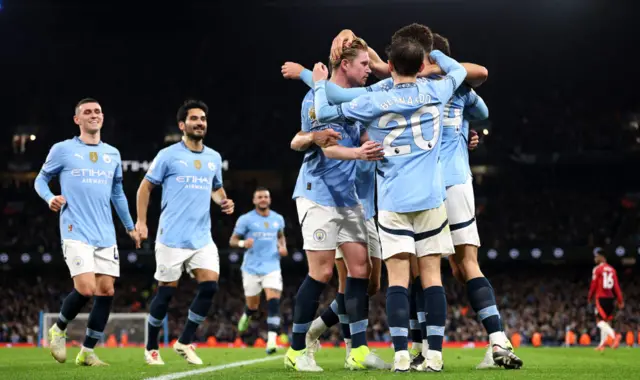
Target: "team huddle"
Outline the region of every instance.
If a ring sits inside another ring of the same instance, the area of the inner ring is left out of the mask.
[[[285,367],[298,371],[322,372],[315,359],[321,334],[339,323],[346,347],[345,369],[442,372],[447,301],[441,278],[441,258],[448,258],[456,279],[466,287],[470,304],[489,335],[489,346],[479,368],[503,367],[516,370],[523,365],[505,333],[492,286],[480,269],[477,258],[479,244],[469,153],[479,141],[469,129],[469,121],[487,119],[488,107],[474,90],[488,78],[485,67],[452,59],[448,40],[423,25],[411,24],[395,32],[387,49],[388,63],[351,30],[343,30],[333,41],[328,68],[320,62],[311,71],[292,61],[282,65],[283,77],[301,80],[310,88],[301,105],[301,130],[291,139],[291,149],[305,153],[294,192],[309,270],[295,298],[291,344],[284,357]],[[123,173],[119,151],[99,139],[104,117],[98,101],[87,98],[76,104],[74,120],[80,129],[80,136],[54,145],[35,182],[36,190],[54,212],[60,212],[60,230],[64,255],[75,289],[65,298],[58,319],[48,332],[51,355],[59,362],[66,362],[66,327],[93,297],[93,303],[82,348],[76,358],[76,365],[105,366],[93,349],[103,338],[119,273],[119,259],[110,202],[137,248],[148,237],[147,214],[152,189],[162,186],[161,212],[155,243],[157,292],[150,305],[144,359],[150,365],[163,365],[157,337],[184,271],[199,283],[182,332],[172,348],[190,364],[203,365],[193,343],[195,332],[210,310],[220,275],[218,250],[211,236],[210,200],[232,215],[235,206],[223,188],[221,154],[202,144],[207,131],[208,107],[202,101],[188,100],[178,109],[177,122],[184,139],[158,152],[138,189],[136,201],[137,220],[134,224],[122,186]],[[275,354],[280,326],[280,300],[283,284],[279,258],[287,255],[284,218],[272,210],[269,189],[257,188],[253,195],[254,210],[239,217],[228,245],[246,250],[241,269],[246,305],[238,326],[239,333],[247,330],[252,319],[257,316],[263,290],[268,304],[268,327],[267,354]],[[383,262],[387,269],[386,314],[395,353],[393,363],[387,363],[368,348],[369,298],[379,292]],[[603,339],[616,336],[608,324],[613,308],[613,288],[622,307],[622,298],[613,269],[602,264],[594,274],[610,291],[596,294],[594,285],[588,299],[595,298]],[[315,319],[322,293],[336,267],[339,276],[337,298]],[[47,184],[58,175],[62,194],[55,196]],[[371,73],[382,80],[364,88]]]

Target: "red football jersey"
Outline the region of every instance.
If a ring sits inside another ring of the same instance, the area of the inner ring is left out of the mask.
[[[592,277],[588,298],[589,303],[594,298],[617,298],[619,303],[623,303],[623,297],[620,289],[616,270],[611,266],[605,263],[603,263],[596,266],[593,270]]]

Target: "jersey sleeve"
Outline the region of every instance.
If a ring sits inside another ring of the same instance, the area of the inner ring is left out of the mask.
[[[42,167],[41,172],[50,177],[58,175],[62,170],[64,166],[64,162],[65,150],[63,144],[59,143],[52,146]]]
[[[117,180],[122,181],[123,175],[122,162],[121,157],[119,152],[117,152],[116,161],[117,159],[117,165],[115,170],[114,179],[115,180]]]
[[[213,182],[212,187],[214,191],[219,189],[223,187],[222,163],[222,159],[220,155],[217,156],[216,169],[216,173],[213,179]]]
[[[233,231],[233,234],[243,237],[247,235],[249,231],[248,230],[249,225],[247,216],[246,215],[242,215],[237,221]]]
[[[448,57],[438,50],[433,50],[430,55],[446,74],[442,80],[432,81],[433,87],[439,99],[444,102],[448,101],[452,97],[454,92],[463,82],[466,77],[467,73],[463,66],[453,59]]]
[[[154,159],[151,164],[145,176],[147,180],[155,185],[161,185],[164,179],[166,174],[169,161],[169,156],[165,150],[161,150],[158,154]]]
[[[302,103],[301,110],[301,130],[304,132],[310,132],[312,127],[313,121],[316,117],[314,105],[314,98],[305,97]]]
[[[598,280],[599,274],[598,269],[597,267],[593,269],[592,274],[592,278],[589,291],[588,298],[588,302],[592,302],[591,301],[596,295],[598,284]]]
[[[487,106],[483,99],[472,89],[470,89],[465,96],[465,112],[466,116],[473,120],[486,120],[489,115],[489,111]]]

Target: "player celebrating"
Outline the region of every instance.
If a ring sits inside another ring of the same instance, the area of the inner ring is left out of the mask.
[[[423,69],[424,49],[415,39],[401,38],[392,41],[389,51],[391,73],[394,80],[394,88],[388,92],[377,92],[361,96],[349,103],[333,106],[328,105],[325,91],[326,67],[317,63],[313,73],[315,85],[315,105],[320,123],[344,120],[357,121],[366,125],[373,140],[382,143],[386,156],[378,165],[379,224],[381,245],[389,276],[389,288],[387,294],[387,315],[395,351],[394,371],[404,372],[410,370],[410,358],[408,350],[409,311],[408,286],[410,275],[409,256],[418,254],[426,306],[429,349],[421,370],[438,372],[442,370],[442,346],[446,316],[446,300],[440,277],[440,256],[454,253],[443,200],[442,181],[438,161],[440,146],[440,118],[444,105],[466,76],[466,71],[461,65],[436,50],[429,55],[448,74],[442,81],[416,82],[418,72]]]
[[[198,283],[198,291],[190,307],[184,330],[172,348],[191,364],[202,365],[202,361],[196,354],[192,341],[198,326],[205,320],[218,287],[219,269],[219,255],[211,236],[210,199],[220,206],[224,214],[233,214],[235,204],[227,196],[223,187],[221,155],[203,144],[207,129],[208,106],[204,103],[196,100],[187,100],[179,109],[177,115],[178,126],[184,135],[181,141],[161,150],[152,163],[138,190],[137,205],[138,217],[136,227],[144,240],[148,237],[147,210],[151,192],[156,185],[163,186],[161,210],[155,249],[157,267],[154,277],[159,283],[157,294],[151,302],[148,320],[148,332],[145,359],[149,365],[164,365],[158,350],[158,333],[184,268]]]
[[[77,315],[90,298],[94,296],[94,304],[89,317],[84,343],[76,359],[76,365],[101,366],[108,365],[101,361],[94,352],[95,345],[101,339],[109,317],[114,291],[114,281],[119,275],[119,258],[110,204],[112,202],[121,221],[139,249],[140,239],[134,227],[122,185],[122,170],[120,153],[117,149],[101,141],[101,129],[105,118],[100,105],[95,99],[85,98],[76,105],[74,121],[80,128],[80,136],[56,144],[52,147],[42,168],[35,181],[35,190],[54,212],[60,211],[60,228],[64,257],[74,283],[74,289],[63,301],[62,309],[56,322],[49,331],[49,343],[52,356],[60,363],[66,362],[66,327]],[[54,195],[47,185],[54,176],[60,176],[61,195]]]
[[[384,368],[384,363],[367,348],[366,331],[368,323],[366,305],[369,271],[363,211],[355,193],[355,158],[379,159],[380,147],[373,142],[366,142],[357,150],[344,150],[348,148],[356,147],[367,138],[366,134],[362,136],[358,127],[344,123],[338,124],[322,124],[317,121],[313,103],[313,90],[304,97],[302,114],[302,132],[311,132],[332,129],[341,135],[340,144],[322,148],[311,144],[311,139],[305,134],[295,137],[303,142],[299,150],[307,150],[293,196],[296,201],[309,267],[309,274],[300,287],[295,304],[292,344],[285,357],[285,366],[300,371],[322,371],[311,356],[304,354],[306,346],[305,338],[315,314],[321,293],[332,275],[336,247],[341,246],[349,273],[345,288],[345,309],[349,318],[352,347],[347,363],[350,369]],[[366,42],[358,40],[345,52],[341,60],[333,62],[333,81],[342,86],[362,85],[367,79],[369,72]]]
[[[253,194],[253,202],[255,209],[241,216],[237,222],[229,244],[232,248],[246,248],[241,269],[246,300],[246,307],[238,325],[238,331],[243,332],[247,330],[251,318],[257,313],[260,303],[260,293],[264,289],[268,307],[268,314],[267,321],[268,327],[267,354],[274,354],[277,348],[276,339],[280,329],[280,300],[283,284],[280,266],[280,257],[288,256],[284,232],[285,222],[281,215],[270,209],[271,199],[269,190],[263,187],[258,187]]]
[[[612,348],[617,348],[620,342],[619,338],[609,323],[614,319],[615,301],[617,297],[618,308],[622,309],[624,306],[623,296],[619,284],[616,270],[608,264],[605,256],[601,249],[595,253],[594,259],[596,266],[593,270],[591,283],[588,296],[588,302],[591,303],[594,299],[596,307],[595,311],[597,322],[597,326],[600,330],[601,340],[596,350],[603,351],[607,338],[611,338],[613,342]]]

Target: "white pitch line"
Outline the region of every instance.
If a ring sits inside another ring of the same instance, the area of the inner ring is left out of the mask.
[[[143,379],[146,380],[172,380],[206,373],[211,372],[220,371],[231,368],[239,367],[247,365],[251,365],[283,358],[284,354],[275,356],[258,359],[249,360],[234,362],[222,365],[214,366],[209,367],[201,369],[181,372],[154,377]]]

